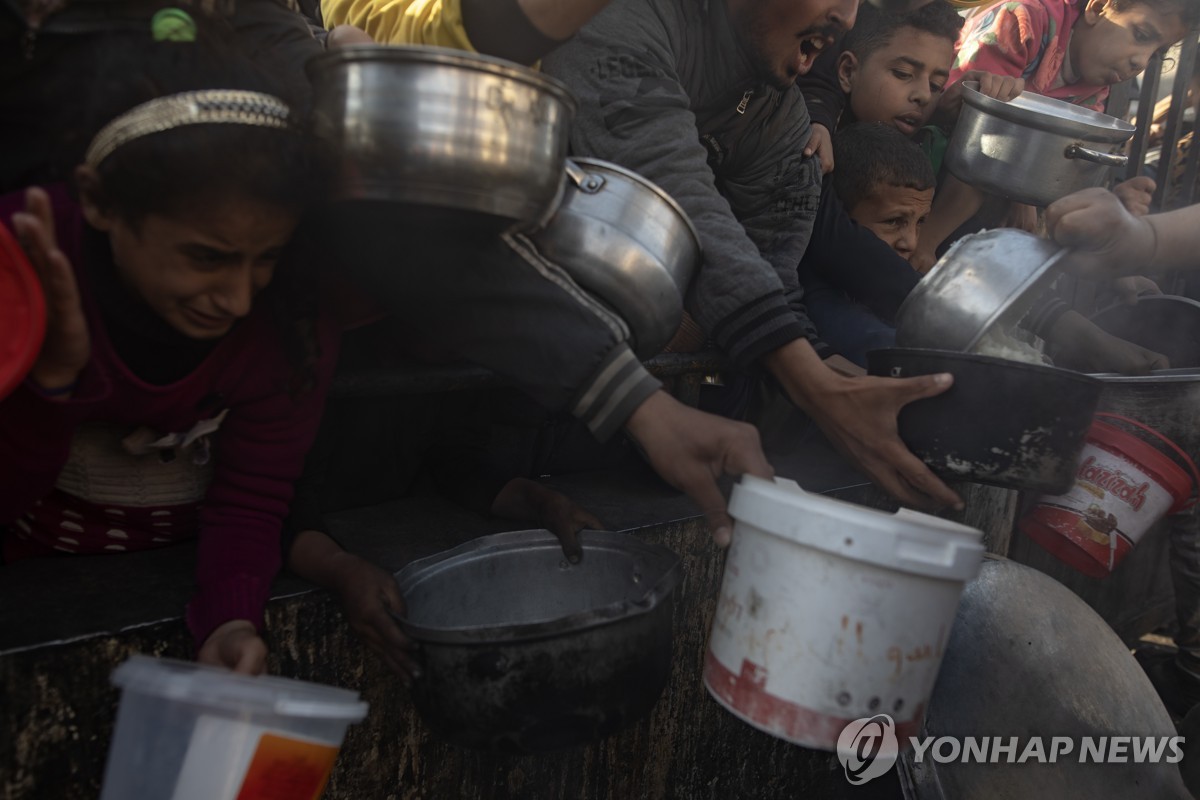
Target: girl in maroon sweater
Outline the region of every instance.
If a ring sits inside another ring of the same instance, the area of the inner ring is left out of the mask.
[[[142,43],[136,52],[149,58],[138,72],[115,71],[119,91],[75,173],[78,202],[59,186],[0,198],[0,220],[12,228],[41,277],[48,308],[48,336],[25,383],[0,403],[0,540],[4,561],[64,553],[116,553],[163,546],[198,535],[197,587],[186,614],[201,660],[253,673],[263,670],[267,648],[259,636],[269,587],[280,561],[279,531],[315,430],[336,355],[337,328],[314,308],[316,293],[298,258],[284,256],[306,202],[319,197],[322,170],[287,101],[228,53],[215,53],[197,43]]]

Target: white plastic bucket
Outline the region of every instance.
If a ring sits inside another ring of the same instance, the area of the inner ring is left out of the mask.
[[[736,521],[706,657],[704,680],[709,692],[732,713],[757,728],[791,742],[813,748],[835,750],[841,729],[854,720],[886,713],[893,718],[900,742],[918,733],[965,583],[978,573],[984,551],[979,530],[906,509],[890,514],[803,491],[794,481],[778,479],[773,482],[746,476],[733,491],[729,511]]]
[[[278,797],[314,800],[322,794],[348,726],[363,719],[368,707],[355,692],[311,683],[267,676],[251,677],[193,663],[135,655],[115,669],[111,680],[123,690],[113,738],[109,751],[101,799],[158,798],[165,800],[272,800]]]

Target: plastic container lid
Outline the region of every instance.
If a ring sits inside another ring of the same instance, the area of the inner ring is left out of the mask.
[[[216,667],[172,659],[157,659],[142,655],[134,655],[115,669],[110,680],[121,689],[157,696],[165,700],[192,704],[235,713],[257,712],[296,718],[342,720],[352,723],[364,719],[369,705],[360,700],[357,692],[314,683],[269,676],[247,676]]]
[[[776,478],[773,482],[747,475],[733,489],[729,510],[734,519],[794,542],[850,559],[923,576],[964,581],[976,576],[983,557],[982,531],[928,514],[905,509],[890,513],[807,492],[794,481]],[[839,532],[830,536],[830,528]]]
[[[46,327],[46,311],[44,297],[38,276],[13,236],[4,225],[0,223],[0,399],[6,397],[25,377],[33,365],[41,349]]]

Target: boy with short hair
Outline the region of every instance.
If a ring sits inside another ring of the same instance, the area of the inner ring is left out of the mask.
[[[899,130],[882,123],[857,123],[839,131],[834,142],[835,159],[838,165],[832,176],[834,189],[852,219],[875,234],[906,260],[915,249],[920,229],[931,207],[937,178],[928,159],[918,146]]]

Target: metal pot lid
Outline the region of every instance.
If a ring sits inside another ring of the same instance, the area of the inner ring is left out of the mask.
[[[543,73],[500,58],[441,47],[361,44],[342,46],[312,58],[306,63],[306,69],[312,79],[345,65],[375,63],[422,66],[446,66],[475,71],[522,82],[552,94],[561,102],[568,105],[573,115],[577,108],[576,99],[564,83]]]
[[[395,574],[406,603],[406,614],[396,620],[404,632],[419,642],[454,644],[492,644],[534,640],[576,633],[652,612],[673,592],[682,578],[682,564],[677,554],[662,545],[649,543],[632,534],[603,531],[581,532],[582,561],[572,565],[563,557],[559,540],[547,530],[528,530],[484,536],[447,551],[411,563]]]
[[[964,81],[962,85],[963,101],[976,109],[1004,120],[1053,133],[1076,137],[1090,141],[1115,144],[1127,141],[1134,134],[1135,126],[1122,120],[1076,105],[1027,91],[1006,103],[979,93],[977,81]]]

